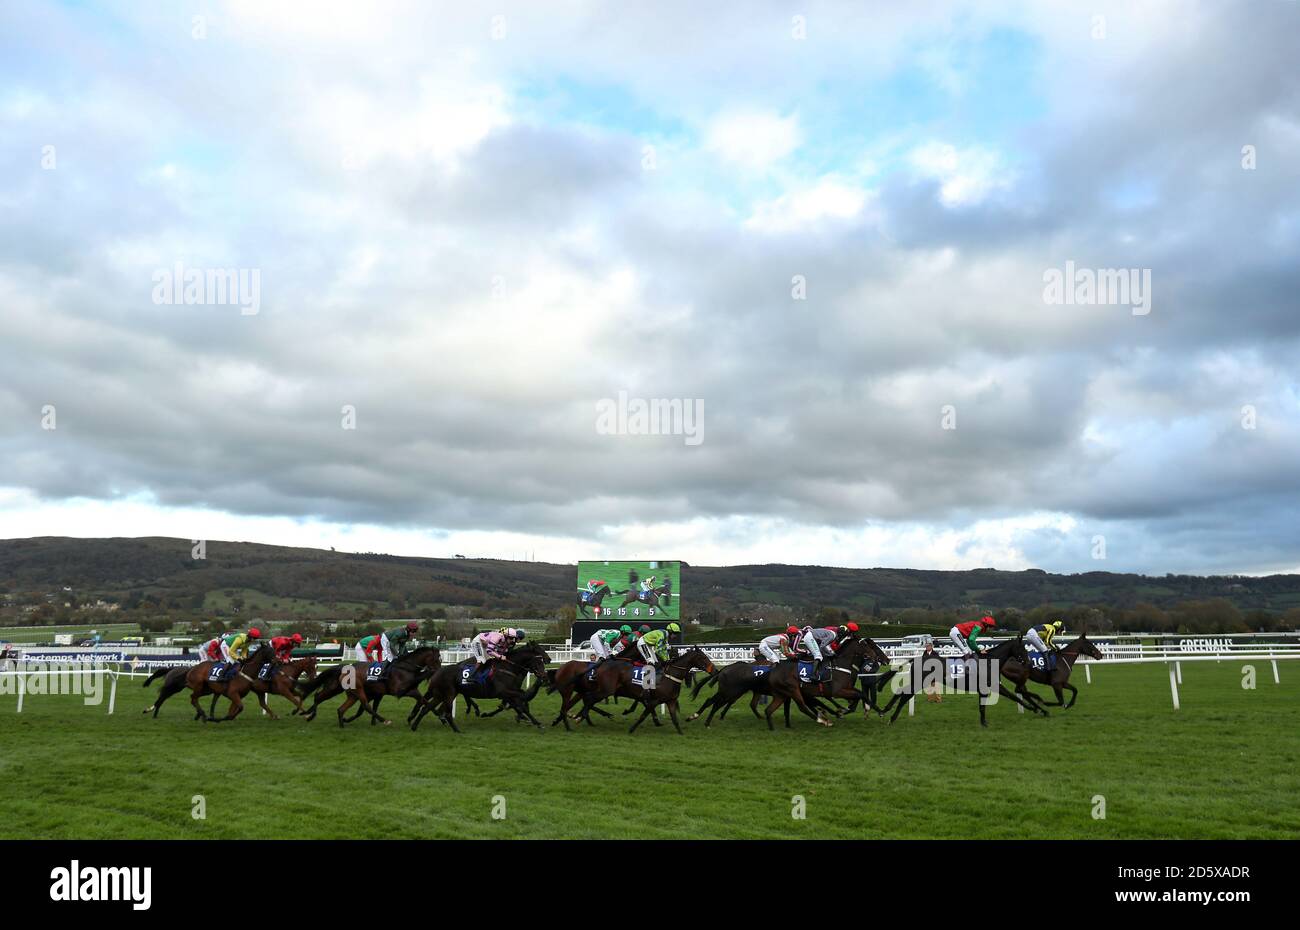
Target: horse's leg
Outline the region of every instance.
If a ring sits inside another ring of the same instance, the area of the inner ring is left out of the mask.
[[[385,695],[381,694],[375,698],[372,706],[375,713],[377,713],[380,704],[384,696]],[[372,715],[371,724],[372,726],[377,724],[377,720]],[[358,715],[362,712],[358,711]]]
[[[1077,698],[1078,693],[1077,688],[1070,684],[1068,679],[1055,686],[1055,690],[1058,698],[1058,702],[1062,703],[1063,709],[1069,709],[1074,703]],[[1071,692],[1071,696],[1067,704],[1063,699],[1063,689],[1067,689]]]
[[[243,711],[244,707],[241,695],[236,691],[231,689],[227,689],[226,696],[231,703],[231,708],[226,717],[221,719],[221,721],[233,721]]]
[[[278,716],[272,711],[270,709],[267,702],[267,692],[257,692],[258,701],[262,712],[273,720],[278,719]]]
[[[573,702],[573,697],[575,690],[571,688],[567,691],[561,690],[562,704],[558,715],[551,725],[553,727],[562,722],[564,723],[567,732],[572,730],[568,718],[568,710]]]
[[[889,721],[891,724],[897,720],[900,715],[903,708],[911,698],[914,698],[914,694],[906,694],[906,692],[900,690],[892,697],[881,714],[888,712],[890,706],[894,706],[894,711]]]
[[[762,719],[762,718],[757,708],[758,708],[762,696],[759,692],[755,691],[752,696],[750,703],[751,710],[756,719]],[[723,711],[723,719],[725,719],[726,710]]]
[[[345,720],[346,711],[356,702],[355,692],[350,690],[346,694],[345,699],[337,711],[339,727],[343,728],[349,720]]]
[[[633,723],[629,730],[629,733],[633,733],[641,723],[649,716],[653,715],[651,704],[646,703],[641,716]],[[633,706],[635,709],[636,705],[634,702]]]
[[[677,699],[671,699],[666,702],[668,709],[669,716],[678,734],[683,734],[679,719]]]
[[[765,715],[769,730],[774,732],[775,726],[772,718],[775,712],[788,699],[782,695],[773,691],[772,700],[767,709]]]
[[[214,693],[211,702],[208,714],[209,717],[215,718],[215,709],[220,695]]]
[[[206,722],[209,720],[209,717],[204,711],[199,703],[200,693],[198,689],[192,689],[191,699],[191,703],[195,710],[196,714],[195,720],[202,720]]]

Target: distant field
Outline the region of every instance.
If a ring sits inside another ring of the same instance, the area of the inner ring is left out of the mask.
[[[707,731],[696,721],[683,736],[647,725],[630,737],[621,718],[567,734],[560,727],[541,733],[501,718],[464,721],[460,737],[428,720],[418,733],[357,723],[340,732],[331,708],[311,724],[289,716],[273,722],[250,711],[231,725],[193,723],[184,696],[171,700],[156,721],[138,714],[153,693],[122,680],[114,716],[75,697],[29,696],[20,716],[13,695],[0,696],[0,781],[7,787],[0,837],[139,837],[1080,837],[1300,837],[1300,739],[1300,664],[1282,664],[1283,685],[1274,685],[1264,664],[1256,691],[1242,690],[1240,664],[1200,662],[1183,665],[1182,711],[1172,711],[1164,666],[1098,666],[1075,708],[1043,719],[1020,714],[1006,701],[990,709],[990,728],[981,731],[970,697],[949,697],[941,706],[918,702],[917,715],[890,726],[858,716],[825,731],[802,718],[772,734],[741,705]],[[556,699],[543,696],[533,706],[548,722],[556,710]],[[207,820],[191,818],[192,797],[206,797]],[[505,796],[506,819],[490,818],[493,796]],[[806,800],[807,820],[791,819],[792,797]],[[643,799],[634,811],[610,801],[612,794]],[[1105,796],[1106,819],[1091,816],[1096,795]],[[411,702],[384,709],[402,719]]]

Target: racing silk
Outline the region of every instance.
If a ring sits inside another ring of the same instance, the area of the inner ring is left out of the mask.
[[[982,621],[967,621],[967,622],[956,625],[956,629],[965,639],[968,644],[973,650],[977,650],[977,641],[978,637],[985,627]]]
[[[623,636],[620,631],[616,629],[606,629],[597,631],[596,636],[608,647],[612,650]]]
[[[273,637],[271,643],[276,659],[281,662],[288,662],[291,660],[294,647],[294,642],[292,638],[288,636]]]
[[[249,653],[248,649],[249,641],[247,634],[241,633],[228,635],[224,640],[228,650],[232,658],[239,661],[247,660]]]
[[[790,646],[789,639],[786,634],[782,633],[766,637],[759,643],[759,651],[766,657],[772,660],[778,657],[791,658],[794,654]]]
[[[833,634],[833,639],[828,647],[831,654],[838,653],[844,642],[851,638],[852,634],[846,632],[842,637],[838,626],[830,626],[821,628]]]
[[[405,648],[411,637],[411,633],[404,625],[386,632],[382,635],[386,636],[389,644],[395,654],[400,654],[405,651]]]
[[[655,629],[645,633],[641,640],[652,650],[660,662],[668,661],[670,655],[668,648],[668,635],[666,631],[661,629]]]
[[[201,649],[201,655],[209,660],[220,661],[222,657],[221,648],[221,637],[216,637],[206,642]]]
[[[492,631],[479,634],[474,639],[481,643],[488,658],[504,658],[507,639],[504,635],[496,631]]]
[[[357,644],[367,658],[373,661],[378,661],[382,655],[382,644],[380,633],[364,637]]]
[[[1053,645],[1053,639],[1059,628],[1053,623],[1040,624],[1034,628],[1035,631],[1046,646],[1050,649]]]
[[[653,589],[654,577],[653,577],[640,581],[640,590],[643,592],[648,592]]]

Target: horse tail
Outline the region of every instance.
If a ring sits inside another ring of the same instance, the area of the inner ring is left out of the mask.
[[[167,674],[171,670],[167,668],[160,668],[162,669],[157,669],[150,674],[142,684],[142,687],[147,687],[158,678]]]
[[[701,690],[708,685],[715,683],[722,671],[719,667],[711,674],[697,682],[692,692],[691,697],[693,699],[697,698]]]
[[[300,683],[297,686],[298,693],[302,696],[309,695],[326,683],[326,679],[333,679],[338,677],[342,665],[330,668],[306,682]]]

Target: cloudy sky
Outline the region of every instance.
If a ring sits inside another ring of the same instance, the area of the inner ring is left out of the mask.
[[[125,2],[0,5],[0,537],[150,535],[257,541],[438,556],[680,558],[704,565],[767,561],[865,566],[1254,573],[1300,569],[1300,3],[683,2],[405,3]],[[621,396],[703,409],[694,436],[602,428],[597,413]],[[1147,274],[1149,313],[1129,300],[1053,301],[1045,282],[1068,269]],[[159,293],[180,265],[203,278],[194,302]],[[259,292],[219,295],[206,272],[239,269]]]

